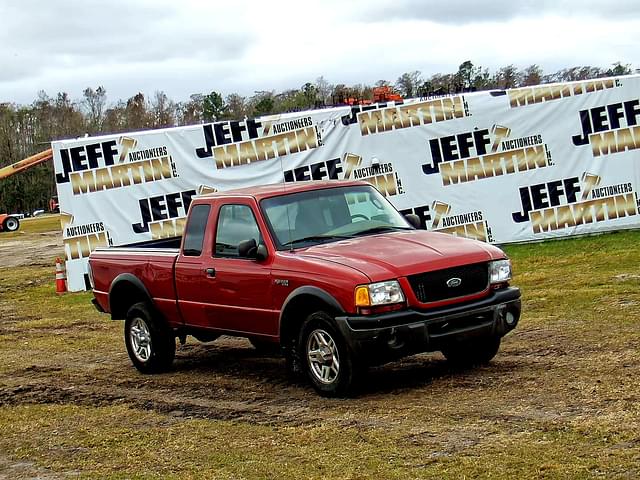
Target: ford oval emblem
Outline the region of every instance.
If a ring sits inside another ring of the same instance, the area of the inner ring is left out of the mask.
[[[446,285],[451,288],[453,288],[457,287],[461,285],[462,281],[460,278],[455,277],[448,280],[447,279]]]

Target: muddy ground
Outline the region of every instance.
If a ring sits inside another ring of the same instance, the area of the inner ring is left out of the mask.
[[[584,319],[552,314],[545,322],[527,313],[540,308],[541,298],[526,299],[521,326],[504,340],[501,352],[491,365],[473,370],[452,370],[439,353],[418,355],[372,370],[356,399],[329,400],[318,397],[309,386],[286,377],[283,358],[258,353],[246,340],[225,337],[206,345],[189,338],[187,344],[178,347],[173,372],[154,376],[142,376],[130,365],[122,339],[122,324],[88,309],[88,318],[71,318],[65,322],[47,324],[38,313],[20,311],[12,302],[0,301],[0,334],[24,345],[5,356],[0,393],[0,405],[9,406],[32,404],[70,404],[92,406],[123,404],[165,414],[170,421],[191,418],[226,420],[276,426],[332,425],[346,428],[387,430],[394,441],[424,447],[427,463],[486,445],[493,447],[529,432],[552,427],[586,433],[596,425],[614,430],[622,423],[634,433],[638,427],[640,365],[637,350],[638,335],[631,324],[629,342],[619,342],[614,332],[584,327]],[[41,265],[53,268],[51,258],[63,254],[60,233],[43,233],[17,239],[0,240],[1,269]],[[73,478],[74,472],[50,472],[28,461],[17,461],[0,452],[0,478]],[[20,278],[8,289],[36,289],[52,282],[52,277]],[[640,477],[640,468],[613,467],[604,471],[622,478]],[[631,449],[639,460],[640,434],[630,444],[628,438],[614,448]],[[24,329],[24,320],[36,322],[37,328]],[[58,344],[60,348],[50,347],[51,339]]]
[[[21,266],[48,265],[52,265],[51,258],[57,256],[63,257],[63,252],[62,234],[59,232],[46,232],[42,233],[34,233],[27,235],[13,236],[15,237],[4,239],[0,238],[0,259],[2,259],[2,268],[11,268]]]

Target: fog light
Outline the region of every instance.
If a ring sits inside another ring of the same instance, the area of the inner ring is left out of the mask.
[[[505,316],[505,321],[507,324],[507,325],[511,326],[515,324],[515,316],[510,312],[508,310]]]

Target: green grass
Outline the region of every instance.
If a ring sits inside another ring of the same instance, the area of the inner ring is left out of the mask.
[[[61,231],[60,218],[58,214],[47,214],[36,217],[27,218],[20,220],[20,226],[18,231],[14,232],[0,232],[0,242],[2,239],[15,238],[20,238],[26,235],[37,233],[42,233],[56,231]]]
[[[178,353],[174,372],[156,376],[141,376],[129,364],[122,341],[122,324],[97,313],[89,303],[90,293],[55,295],[50,267],[32,266],[0,270],[0,457],[9,479],[18,468],[27,468],[27,477],[48,474],[86,478],[240,478],[255,479],[346,478],[350,479],[461,478],[640,478],[640,353],[640,231],[627,232],[536,244],[506,246],[517,274],[514,283],[523,290],[523,315],[519,327],[504,340],[500,354],[490,366],[468,371],[451,371],[439,355],[413,357],[372,371],[364,392],[355,399],[329,400],[318,397],[307,387],[287,381],[282,360],[259,357],[242,344],[201,345],[191,339]]]
[[[17,459],[34,461],[54,471],[80,471],[86,477],[105,478],[373,478],[589,478],[637,473],[638,448],[630,448],[638,439],[632,434],[589,431],[563,426],[543,425],[534,430],[507,431],[499,425],[489,425],[481,438],[442,450],[420,440],[403,438],[400,432],[376,427],[365,428],[316,425],[308,428],[258,426],[249,424],[192,419],[178,420],[151,412],[121,406],[92,408],[67,405],[28,405],[0,409],[0,425],[13,425],[11,435],[0,440],[3,451]],[[458,428],[474,430],[475,426],[463,423]]]

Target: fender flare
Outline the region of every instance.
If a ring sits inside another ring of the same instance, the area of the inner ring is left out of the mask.
[[[330,294],[321,288],[313,286],[303,286],[295,289],[288,295],[283,304],[280,312],[278,325],[279,331],[279,335],[282,339],[282,333],[283,317],[289,305],[298,298],[303,295],[307,295],[315,297],[328,305],[339,313],[345,313],[345,311],[338,301]]]
[[[114,305],[112,295],[113,291],[121,284],[126,282],[130,284],[144,296],[152,305],[152,298],[143,282],[136,276],[130,273],[121,273],[113,281],[110,286],[108,294],[109,307],[112,314],[112,319],[118,319],[119,317],[114,314]]]

